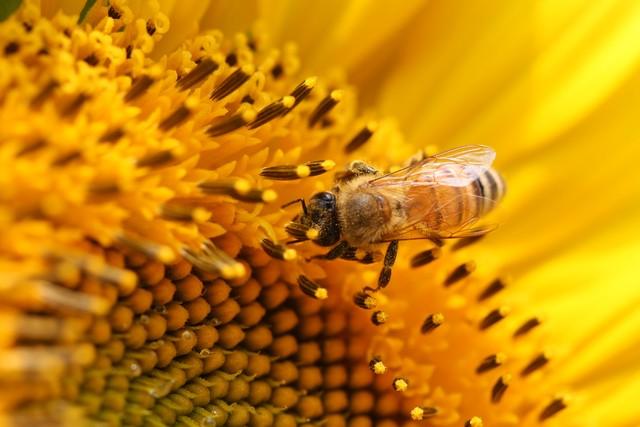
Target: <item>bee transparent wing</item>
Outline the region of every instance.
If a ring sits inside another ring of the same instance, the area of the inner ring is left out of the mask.
[[[459,203],[460,198],[464,197],[477,203],[484,203],[494,205],[495,201],[486,197],[475,195],[464,194],[451,198],[447,203],[439,204],[430,202],[425,191],[424,195],[419,194],[427,187],[421,187],[409,203],[408,216],[402,228],[393,230],[381,237],[380,242],[386,242],[396,240],[442,239],[451,239],[480,236],[494,230],[497,226],[490,224],[473,227],[480,217],[474,215],[462,224],[455,225],[447,223],[446,211],[451,205]],[[440,230],[434,230],[430,229],[426,219],[439,217],[441,221]]]
[[[454,163],[483,166],[487,168],[491,166],[496,156],[495,151],[490,147],[482,145],[467,145],[448,150],[426,158],[425,160],[428,161],[443,163]]]
[[[452,149],[426,158],[396,171],[372,179],[367,184],[373,187],[398,186],[425,186],[442,185],[460,187],[468,185],[476,179],[484,170],[489,169],[495,158],[495,151],[489,147],[480,145],[469,145]],[[458,167],[447,167],[447,165],[465,166],[464,168]]]

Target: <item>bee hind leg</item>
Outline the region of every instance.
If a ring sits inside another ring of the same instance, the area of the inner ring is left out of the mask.
[[[378,280],[377,290],[385,288],[389,283],[391,279],[392,268],[395,262],[397,255],[399,242],[398,240],[394,240],[389,243],[386,251],[384,259],[383,267],[380,273]]]
[[[349,247],[341,257],[341,258],[346,260],[353,261],[363,264],[370,264],[378,261],[382,259],[382,254],[378,251],[366,251],[353,247]]]

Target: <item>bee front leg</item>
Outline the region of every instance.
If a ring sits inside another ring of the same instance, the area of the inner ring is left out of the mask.
[[[383,267],[380,273],[378,281],[377,290],[384,288],[389,284],[391,278],[392,268],[395,262],[397,255],[399,242],[398,240],[394,240],[389,243],[385,254]]]

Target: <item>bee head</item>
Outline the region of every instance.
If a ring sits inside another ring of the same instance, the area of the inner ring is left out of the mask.
[[[322,246],[331,246],[339,241],[341,233],[337,212],[336,195],[330,192],[320,192],[315,194],[310,198],[307,212],[301,218],[302,223],[306,225],[317,229],[319,233],[318,238],[313,241]]]

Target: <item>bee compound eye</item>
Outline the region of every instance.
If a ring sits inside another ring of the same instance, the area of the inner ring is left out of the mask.
[[[334,201],[335,199],[335,195],[329,192],[320,192],[313,196],[313,198],[320,201],[329,203]]]

